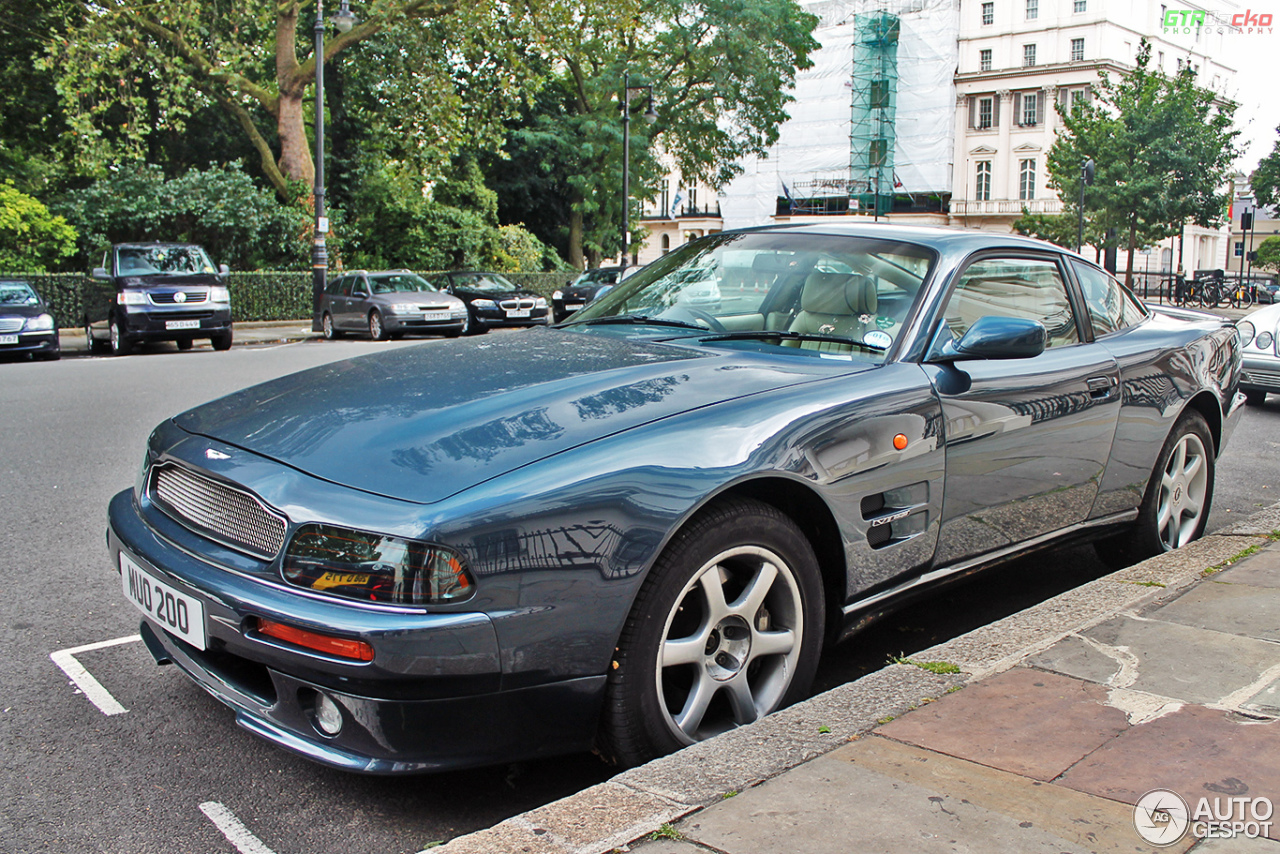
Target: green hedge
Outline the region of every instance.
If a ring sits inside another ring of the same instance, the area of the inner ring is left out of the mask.
[[[238,321],[279,321],[310,318],[312,279],[310,272],[288,271],[262,271],[258,272],[233,272],[226,278],[231,294],[234,319]],[[0,277],[26,280],[47,300],[59,328],[78,328],[82,325],[84,289],[88,280],[86,276],[72,273],[54,274],[0,273]],[[514,283],[549,299],[554,290],[565,286],[578,275],[572,271],[555,273],[519,273],[503,274]],[[421,275],[430,276],[440,271],[426,271]]]

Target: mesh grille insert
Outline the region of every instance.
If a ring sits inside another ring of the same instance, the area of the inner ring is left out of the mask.
[[[284,545],[286,522],[284,517],[267,508],[258,498],[250,493],[204,477],[173,465],[166,464],[153,468],[151,476],[151,495],[161,509],[181,523],[202,534],[258,557],[271,560]]]

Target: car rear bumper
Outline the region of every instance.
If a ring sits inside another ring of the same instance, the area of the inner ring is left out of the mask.
[[[172,663],[235,713],[238,724],[279,746],[331,767],[369,774],[417,773],[448,770],[585,750],[591,747],[605,676],[570,679],[504,691],[496,635],[487,614],[469,612],[426,613],[420,609],[382,609],[294,592],[282,583],[270,583],[201,560],[154,531],[143,518],[129,490],[116,495],[109,508],[108,546],[113,567],[119,570],[121,554],[155,578],[201,603],[207,640],[203,650],[183,641],[140,612],[142,637],[157,663]],[[343,661],[257,634],[259,617],[358,639],[375,647],[373,662]],[[316,715],[316,701],[322,692],[341,710],[342,727],[334,736],[322,733]]]

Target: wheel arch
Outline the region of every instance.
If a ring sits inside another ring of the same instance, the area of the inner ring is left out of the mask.
[[[1195,411],[1200,413],[1208,424],[1214,446],[1214,456],[1222,451],[1223,416],[1219,402],[1213,393],[1203,390],[1195,395],[1184,408],[1184,411]]]

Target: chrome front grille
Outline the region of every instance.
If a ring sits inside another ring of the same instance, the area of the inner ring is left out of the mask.
[[[272,559],[283,547],[286,528],[286,518],[270,509],[253,494],[210,479],[171,464],[153,467],[150,478],[150,495],[158,506],[177,521],[204,535],[237,549],[264,559]]]
[[[25,318],[18,317],[16,318],[0,318],[0,334],[14,333],[20,331],[23,327],[25,322]]]
[[[1280,387],[1280,370],[1268,370],[1262,369],[1250,368],[1245,370],[1241,380],[1247,383],[1254,383],[1272,386],[1276,387]]]
[[[196,305],[205,303],[208,299],[208,291],[204,289],[194,289],[190,290],[181,290],[170,292],[148,292],[149,301],[156,305]]]
[[[535,300],[530,298],[520,298],[518,299],[509,299],[500,301],[499,306],[505,310],[532,309],[535,305]]]

